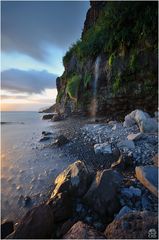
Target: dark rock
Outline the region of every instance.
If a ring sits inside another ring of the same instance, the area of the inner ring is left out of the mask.
[[[43,115],[42,119],[44,120],[48,120],[53,118],[54,114],[45,114],[47,115]]]
[[[32,199],[28,196],[27,195],[24,199],[24,207],[30,207],[30,206],[32,203]]]
[[[61,121],[63,119],[61,115],[60,114],[56,114],[52,117],[52,121],[56,122],[57,121]]]
[[[1,225],[1,238],[3,239],[14,231],[14,225],[13,221],[4,221]]]
[[[56,145],[60,147],[61,146],[69,142],[67,138],[63,135],[60,135],[60,137],[59,135],[53,144],[54,145]]]
[[[52,233],[54,229],[54,219],[53,214],[51,210],[50,206],[42,204],[41,206],[35,207],[29,211],[28,212],[24,217],[14,232],[7,237],[9,239],[46,239],[51,238]]]
[[[108,225],[105,231],[105,234],[106,238],[111,239],[147,239],[152,237],[149,237],[152,229],[154,230],[155,235],[153,238],[157,239],[158,233],[157,234],[158,228],[158,222],[157,213],[149,212],[140,212],[137,211],[126,214],[122,218],[114,220],[113,222]]]
[[[73,211],[73,200],[72,195],[71,195],[65,191],[62,193],[58,193],[49,199],[47,203],[50,206],[51,210],[52,211],[54,216],[55,222],[60,222],[65,221],[69,218],[72,217]]]
[[[42,135],[46,136],[51,135],[53,134],[50,132],[42,131]]]
[[[127,155],[128,154],[121,154],[117,162],[112,163],[111,168],[116,170],[118,171],[122,171],[132,167],[133,166],[133,162],[132,157]]]
[[[51,139],[49,138],[51,137],[45,136],[43,137],[39,140],[39,142],[43,142]]]
[[[110,169],[102,171],[98,172],[97,173],[95,179],[92,184],[90,188],[84,197],[84,201],[96,212],[103,218],[112,218],[114,214],[118,211],[119,211],[120,207],[118,196],[118,191],[121,184],[123,178],[122,177],[119,173]]]
[[[63,225],[58,228],[60,229],[58,229],[56,234],[57,238],[60,238],[66,234],[70,229],[77,221],[76,218],[71,218],[73,219],[68,219],[67,221],[62,224]]]
[[[73,225],[69,231],[63,236],[63,239],[105,239],[104,235],[96,230],[92,227],[80,221],[77,222],[77,223]]]

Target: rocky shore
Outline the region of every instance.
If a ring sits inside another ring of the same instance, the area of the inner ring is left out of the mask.
[[[7,223],[2,224],[2,232],[4,228],[7,234],[3,234],[3,238],[12,239],[28,239],[35,238],[54,239],[58,238],[69,239],[87,239],[91,238],[116,239],[125,239],[134,238],[139,239],[154,238],[158,237],[157,219],[158,207],[158,187],[157,182],[158,170],[157,143],[158,145],[157,132],[157,115],[152,118],[146,113],[140,110],[136,110],[125,117],[125,121],[120,122],[113,119],[104,118],[88,119],[87,117],[76,115],[58,122],[54,128],[57,128],[57,134],[52,137],[49,133],[43,131],[43,137],[48,137],[42,141],[46,148],[58,148],[74,157],[75,155],[75,162],[71,164],[62,172],[57,176],[52,187],[52,192],[49,198],[44,203],[31,209],[17,226],[13,227],[7,232],[5,227]]]

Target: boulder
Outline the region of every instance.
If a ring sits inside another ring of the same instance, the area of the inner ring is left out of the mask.
[[[152,161],[153,160],[154,165],[158,167],[159,166],[158,163],[158,154],[157,154],[153,157]]]
[[[121,141],[117,144],[118,148],[122,148],[120,149],[126,148],[131,149],[135,149],[135,145],[133,141],[131,140],[123,140]]]
[[[134,133],[128,135],[127,138],[128,140],[135,141],[141,139],[143,137],[143,133],[139,132],[141,133],[134,134]]]
[[[111,223],[108,225],[105,231],[105,235],[107,239],[144,239],[153,238],[157,239],[158,233],[157,234],[158,228],[158,220],[157,213],[149,212],[146,211],[144,212],[133,211],[133,212],[128,213],[121,218],[117,219],[116,219]],[[152,235],[151,236],[152,231],[150,230],[153,230],[153,237],[151,237]]]
[[[3,223],[2,221],[1,228],[1,238],[3,239],[14,231],[14,225],[12,221],[7,221],[6,219]]]
[[[115,220],[122,218],[122,217],[128,213],[134,211],[127,206],[123,206],[125,207],[122,207],[118,214],[115,216]]]
[[[158,196],[158,168],[156,166],[152,165],[148,165],[146,166],[139,166],[135,168],[135,171],[137,179],[148,189],[156,196]]]
[[[125,117],[125,120],[123,125],[126,127],[130,127],[134,125],[134,121],[137,124],[141,132],[149,133],[156,132],[157,132],[158,128],[157,120],[155,118],[151,118],[149,114],[141,110],[135,110],[129,114]]]
[[[113,152],[112,151],[111,144],[107,143],[103,143],[101,144],[95,144],[94,147],[95,154],[112,154]]]
[[[59,135],[61,136],[58,136],[56,140],[55,140],[53,144],[59,146],[59,147],[67,143],[68,143],[68,139],[63,135]]]
[[[50,137],[46,136],[44,136],[38,141],[41,142],[42,142],[50,140]]]
[[[52,132],[42,131],[42,135],[46,136],[51,135],[52,135]]]
[[[62,193],[57,193],[56,195],[52,197],[48,200],[47,205],[49,205],[52,212],[54,216],[55,221],[56,223],[60,222],[65,221],[69,218],[72,217],[73,211],[73,199],[72,195],[71,195],[66,191]]]
[[[48,120],[53,118],[54,114],[46,114],[44,115],[43,115],[42,119],[44,120]]]
[[[121,194],[127,197],[128,198],[137,197],[141,197],[141,190],[138,188],[136,188],[132,186],[128,187],[130,188],[124,188],[121,190]]]
[[[40,239],[46,239],[51,238],[52,233],[54,229],[54,219],[53,214],[50,207],[47,205],[42,204],[37,207],[35,207],[29,211],[28,212],[24,217],[14,232],[7,237],[7,239]]]
[[[104,235],[96,230],[92,227],[80,221],[77,222],[77,223],[73,225],[69,231],[63,236],[63,239],[105,239]]]
[[[88,189],[90,185],[92,180],[93,174],[94,173],[90,167],[86,166],[86,164],[82,161],[79,160],[68,166],[68,168],[64,170],[61,174],[59,174],[55,180],[55,188],[51,196],[51,198],[60,193],[66,192],[74,196],[80,197],[84,195]]]
[[[111,168],[116,170],[118,171],[122,171],[133,166],[133,162],[132,157],[125,154],[122,154],[116,162],[112,163]]]
[[[59,114],[54,114],[52,118],[52,121],[56,122],[57,121],[61,121],[62,119],[61,115]]]
[[[84,197],[84,202],[98,213],[102,218],[112,218],[113,215],[120,209],[120,205],[118,197],[118,191],[120,186],[123,179],[123,177],[117,172],[110,169],[105,170],[97,172],[96,176],[90,188]]]

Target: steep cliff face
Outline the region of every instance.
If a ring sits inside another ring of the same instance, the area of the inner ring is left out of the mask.
[[[157,2],[93,2],[90,3],[90,9],[88,10],[81,39],[70,48],[63,59],[65,70],[62,76],[57,79],[57,87],[58,93],[56,101],[57,112],[71,114],[69,113],[79,111],[91,114],[94,110],[97,115],[124,114],[134,109],[139,108],[151,112],[155,111],[157,107],[157,29]]]

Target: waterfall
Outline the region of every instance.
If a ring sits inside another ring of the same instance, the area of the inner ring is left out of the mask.
[[[95,62],[94,78],[93,87],[93,97],[91,105],[91,115],[94,119],[96,117],[97,107],[98,107],[97,98],[97,91],[98,83],[99,73],[99,69],[101,58],[98,56]]]

